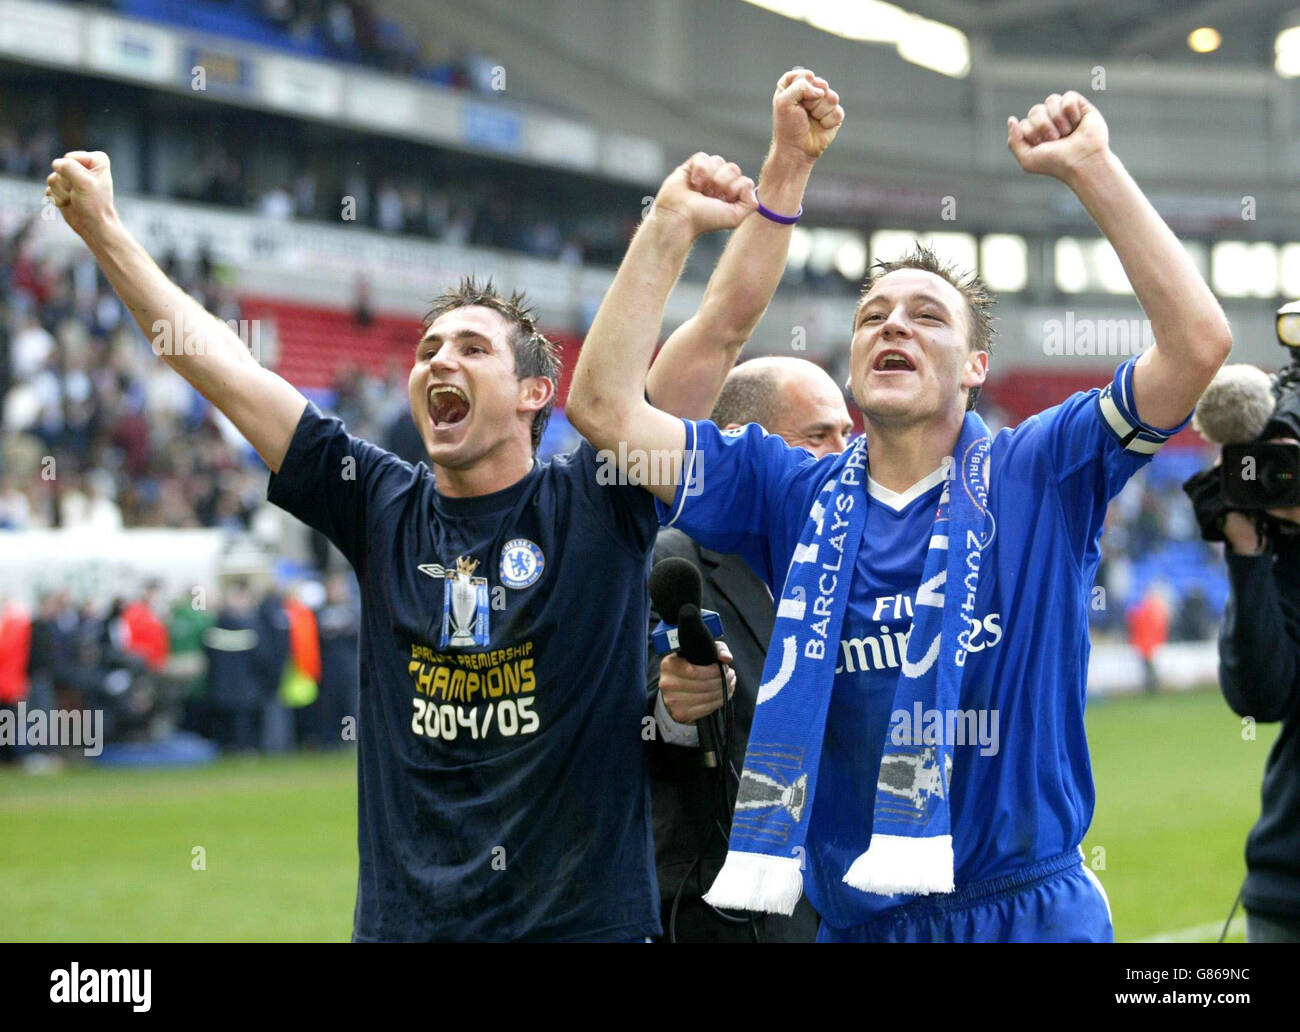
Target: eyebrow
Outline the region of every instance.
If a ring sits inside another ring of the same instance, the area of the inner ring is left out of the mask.
[[[951,310],[947,304],[935,295],[924,293],[912,296],[911,301],[931,304],[942,309],[945,313],[951,315]],[[855,317],[855,324],[867,309],[879,301],[890,302],[891,295],[884,293],[871,296],[861,304]]]
[[[492,342],[489,338],[474,330],[463,329],[451,335],[453,340],[475,340],[483,342],[491,346]],[[444,334],[428,331],[416,344],[417,349],[422,344],[435,341],[440,343],[445,339]]]
[[[851,432],[852,427],[852,423],[840,424],[830,421],[820,421],[803,427],[802,433],[810,436],[817,433],[827,433],[839,430]]]

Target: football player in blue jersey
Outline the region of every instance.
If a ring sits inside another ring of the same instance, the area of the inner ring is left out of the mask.
[[[614,459],[586,445],[542,464],[534,457],[558,383],[558,361],[519,294],[507,298],[472,280],[434,301],[415,349],[409,384],[411,411],[430,461],[414,466],[354,436],[252,356],[235,334],[170,281],[117,218],[107,155],[74,151],[55,161],[46,191],[87,246],[160,357],[230,418],[273,471],[267,497],[328,537],[354,566],[361,588],[358,840],[360,867],[353,936],[357,940],[645,940],[660,931],[643,737],[647,722],[643,675],[647,570],[658,524],[650,496],[617,475]],[[735,164],[702,156],[684,189],[712,197],[739,228],[706,289],[699,313],[670,337],[649,384],[649,397],[686,416],[707,414],[735,357],[765,308],[784,268],[791,228],[754,217],[754,185]],[[809,70],[796,69],[781,78],[773,98],[773,143],[759,179],[765,200],[798,208],[811,170],[844,119],[835,90]]]
[[[1079,849],[1093,814],[1094,792],[1083,719],[1089,649],[1087,613],[1107,503],[1186,419],[1232,345],[1226,318],[1188,256],[1112,151],[1104,118],[1086,98],[1072,92],[1051,96],[1008,124],[1008,146],[1023,170],[1057,178],[1074,193],[1112,244],[1153,329],[1154,346],[1120,364],[1109,386],[1075,395],[1012,429],[990,435],[972,406],[990,365],[992,298],[975,277],[962,275],[925,250],[875,267],[854,314],[850,347],[851,391],[865,418],[865,432],[843,455],[816,458],[752,427],[724,432],[709,422],[675,419],[647,402],[641,385],[666,297],[695,236],[730,224],[736,216],[717,200],[686,189],[699,155],[669,176],[632,244],[587,338],[570,394],[568,418],[599,447],[682,452],[684,486],[654,486],[662,523],[679,527],[707,548],[743,555],[778,599],[777,616],[740,784],[727,861],[705,900],[717,906],[790,913],[803,890],[821,915],[824,941],[1107,941],[1113,938],[1108,902]]]

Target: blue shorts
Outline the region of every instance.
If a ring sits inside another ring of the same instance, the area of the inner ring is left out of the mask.
[[[1094,873],[1084,865],[1081,852],[1077,849],[1056,858],[1031,865],[1012,875],[972,884],[940,897],[925,897],[886,912],[863,925],[841,930],[822,923],[817,941],[821,942],[1113,942],[1114,937],[1108,900]]]

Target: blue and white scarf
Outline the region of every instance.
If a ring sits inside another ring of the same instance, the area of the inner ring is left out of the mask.
[[[861,436],[837,463],[815,499],[793,555],[782,592],[761,683],[734,815],[727,858],[704,900],[721,908],[791,914],[802,892],[802,860],[835,674],[840,634],[866,518],[867,452]],[[958,708],[965,660],[966,622],[962,609],[971,607],[977,590],[987,510],[989,433],[980,417],[967,412],[937,511],[894,700],[894,710],[951,713]],[[887,734],[880,766],[869,847],[842,875],[845,883],[864,892],[923,894],[953,891],[953,852],[948,801],[952,766],[951,741],[921,741],[918,721],[912,736]],[[862,814],[836,813],[818,817],[841,827],[862,818]],[[835,827],[821,829],[833,838]]]

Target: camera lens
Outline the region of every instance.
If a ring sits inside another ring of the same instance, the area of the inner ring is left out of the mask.
[[[1287,459],[1280,456],[1268,456],[1263,458],[1257,477],[1263,501],[1272,502],[1280,502],[1292,493],[1296,480],[1296,474],[1293,464]]]

